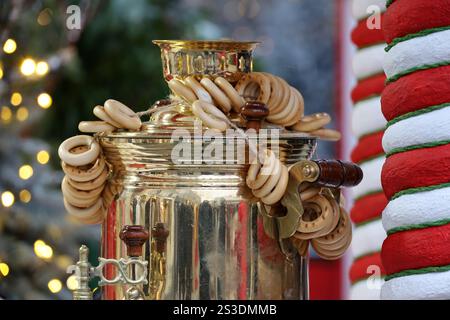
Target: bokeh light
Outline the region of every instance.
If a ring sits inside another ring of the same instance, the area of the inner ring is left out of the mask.
[[[37,63],[36,68],[36,74],[42,76],[48,73],[49,69],[49,67],[48,63],[44,61],[41,61]]]
[[[4,123],[9,123],[11,121],[12,117],[12,112],[10,108],[6,106],[3,106],[1,109],[0,117]]]
[[[67,288],[72,291],[77,289],[79,285],[78,282],[77,277],[74,275],[72,275],[68,277],[66,281]]]
[[[32,75],[35,72],[36,68],[36,64],[34,60],[30,58],[28,58],[24,60],[21,65],[20,70],[23,75],[28,76]]]
[[[17,48],[17,44],[16,44],[15,40],[10,38],[6,40],[3,46],[3,51],[8,54],[11,54],[15,52]]]
[[[42,93],[38,96],[37,101],[39,106],[45,109],[49,108],[52,104],[52,100],[51,96],[47,93]]]
[[[19,194],[19,196],[20,200],[24,203],[28,203],[30,202],[32,197],[30,192],[28,190],[24,189],[22,189]]]
[[[1,197],[2,205],[5,207],[10,207],[14,204],[15,200],[14,194],[13,193],[9,191],[6,191],[2,193]]]
[[[19,93],[18,92],[14,92],[11,96],[11,97],[10,101],[13,106],[17,106],[21,104],[22,102],[22,95]]]
[[[22,165],[19,169],[19,177],[24,180],[26,180],[32,177],[34,172],[33,173],[33,169],[30,165],[26,164],[28,165]]]
[[[10,270],[9,265],[3,262],[1,263],[0,264],[0,274],[5,277],[9,274]]]
[[[29,115],[28,109],[25,107],[22,107],[18,108],[16,113],[16,117],[18,121],[22,122],[28,119]]]
[[[42,258],[40,259],[48,260],[52,258],[53,256],[53,249],[42,240],[36,240],[34,244],[34,251],[37,257]]]
[[[60,280],[56,279],[51,279],[48,283],[48,287],[51,293],[56,293],[60,292],[62,288],[62,284]]]
[[[37,161],[41,164],[45,164],[49,162],[50,157],[49,153],[45,150],[41,150],[36,155],[36,157]]]

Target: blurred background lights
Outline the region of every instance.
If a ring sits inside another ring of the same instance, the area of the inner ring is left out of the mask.
[[[0,67],[0,79],[4,78],[3,77],[3,68]]]
[[[27,120],[29,116],[29,113],[27,108],[25,107],[21,107],[17,109],[16,116],[17,120],[21,122]]]
[[[36,68],[36,74],[42,76],[48,73],[49,69],[49,67],[48,63],[44,61],[41,61],[37,63]]]
[[[49,162],[50,157],[49,153],[45,150],[41,150],[36,155],[36,157],[37,161],[41,164],[45,164]]]
[[[4,106],[1,108],[1,112],[0,116],[3,122],[5,123],[9,123],[11,120],[12,116],[12,112],[10,108],[6,106]]]
[[[11,96],[11,97],[10,101],[13,106],[17,106],[21,104],[22,100],[22,95],[20,93],[16,92],[14,92]]]
[[[22,189],[19,194],[19,199],[20,197],[21,202],[25,203],[29,203],[31,200],[31,194],[28,190],[24,189]]]
[[[51,293],[56,293],[60,292],[62,288],[62,284],[60,280],[56,279],[51,279],[48,283],[48,287]]]
[[[14,204],[15,198],[13,193],[9,191],[6,191],[2,193],[1,197],[2,205],[5,207],[10,207]]]
[[[0,275],[1,275],[5,277],[9,274],[10,269],[8,265],[5,263],[0,263]]]
[[[33,168],[29,165],[22,165],[19,169],[19,177],[24,180],[26,180],[32,177],[33,175]]]
[[[34,251],[37,257],[38,257],[45,260],[51,259],[53,255],[53,249],[42,240],[36,240],[34,244]]]
[[[49,108],[52,104],[52,100],[51,96],[47,93],[42,93],[38,96],[37,101],[39,106],[45,109]]]
[[[67,278],[66,283],[68,289],[73,291],[74,290],[78,288],[78,281],[75,275],[72,275]]]
[[[23,75],[28,76],[32,75],[35,72],[36,68],[36,64],[34,60],[30,58],[28,58],[24,60],[21,65],[20,70]]]
[[[11,54],[15,52],[17,48],[17,45],[14,39],[7,39],[4,44],[3,47],[3,51],[8,54]]]

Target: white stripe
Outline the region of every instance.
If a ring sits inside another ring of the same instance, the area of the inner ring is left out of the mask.
[[[363,179],[359,185],[354,187],[352,190],[354,198],[357,198],[361,196],[365,195],[369,193],[380,191],[382,190],[381,179],[381,171],[385,160],[385,156],[381,156],[363,163],[360,166],[363,172]]]
[[[380,300],[380,295],[381,287],[385,280],[379,279],[375,280],[369,279],[365,279],[367,280],[360,281],[351,286],[350,293],[350,300]]]
[[[389,78],[393,76],[415,67],[443,62],[450,61],[450,30],[438,32],[401,42],[396,45],[386,54],[383,66],[386,74]]]
[[[444,188],[412,194],[406,194],[389,202],[383,212],[382,217],[383,226],[386,231],[402,226],[419,224],[429,222],[433,222],[446,219],[450,219],[450,187]]]
[[[386,53],[384,50],[386,44],[381,44],[373,46],[358,50],[353,59],[353,71],[356,77],[359,79],[365,78],[383,72],[383,60]]]
[[[386,237],[386,234],[383,228],[382,223],[380,219],[374,221],[355,228],[353,234],[353,238],[351,247],[354,257],[359,257],[364,256],[368,254],[380,251],[383,242]]]
[[[352,115],[352,130],[355,135],[359,138],[364,135],[376,132],[384,129],[386,125],[386,120],[383,115],[381,109],[381,100],[379,96],[377,96],[372,98],[358,102],[354,107]]]
[[[400,277],[386,281],[381,290],[381,300],[439,300],[450,299],[450,271],[446,272],[435,272],[423,274]]]
[[[374,10],[368,10],[371,9],[370,6],[376,6],[379,8],[379,12],[384,12],[386,9],[386,0],[353,0],[352,3],[352,14],[355,20],[360,20],[374,14]]]
[[[402,120],[392,125],[387,128],[383,137],[383,147],[386,153],[387,153],[396,148],[402,148],[415,145],[446,140],[450,140],[450,107],[445,107],[445,108],[415,116]]]

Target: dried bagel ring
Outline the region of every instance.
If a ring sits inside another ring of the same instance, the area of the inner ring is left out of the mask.
[[[327,235],[326,236],[315,239],[316,243],[322,245],[330,245],[340,241],[345,236],[346,228],[349,227],[351,228],[348,217],[344,210],[340,207],[339,222],[337,226],[336,226],[332,232]]]
[[[275,154],[269,150],[265,151],[264,159],[262,167],[259,161],[251,164],[248,171],[246,181],[247,186],[251,189],[258,189],[262,187],[266,182],[269,178],[275,167],[276,161]]]
[[[282,98],[278,105],[274,107],[274,108],[270,110],[270,115],[273,115],[278,113],[282,111],[288,104],[291,97],[291,90],[289,84],[283,79],[279,77],[275,76],[274,76],[278,83],[280,90]]]
[[[213,100],[211,96],[194,77],[191,76],[184,79],[184,83],[189,87],[190,87],[197,97],[197,99],[203,101],[213,104]]]
[[[81,121],[78,126],[79,131],[86,133],[111,132],[114,131],[116,128],[110,124],[104,121]]]
[[[180,81],[175,79],[173,79],[168,82],[168,85],[172,92],[176,95],[184,99],[189,103],[192,103],[198,99],[195,93],[188,86],[184,84]]]
[[[211,79],[207,78],[203,78],[200,82],[203,87],[207,90],[214,100],[215,104],[219,107],[226,113],[230,111],[232,107],[230,99],[225,94]]]
[[[205,101],[197,100],[192,105],[192,111],[194,115],[201,119],[201,121],[205,123],[208,127],[222,131],[225,131],[229,126],[227,122],[228,119],[226,115],[221,112],[216,106]]]
[[[73,220],[79,223],[86,224],[99,224],[103,222],[106,216],[106,210],[103,209],[105,208],[100,208],[91,216],[83,218],[81,217],[70,216]]]
[[[320,212],[316,212],[317,216],[311,216],[310,214],[306,214],[306,209],[300,220],[299,226],[297,230],[302,233],[311,233],[320,230],[329,225],[333,218],[331,210],[332,210],[331,205],[326,198],[321,195],[317,195],[304,204],[305,208],[309,205],[316,205],[320,207]]]
[[[239,94],[233,86],[225,79],[221,77],[217,77],[214,81],[214,83],[218,85],[218,86],[226,95],[230,100],[234,111],[239,113],[242,107],[245,103],[245,101]]]
[[[329,260],[335,260],[341,258],[350,245],[351,241],[351,236],[346,236],[346,241],[342,247],[337,250],[327,250],[323,248],[319,245],[316,242],[312,241],[312,245],[317,254],[324,259]]]
[[[319,129],[314,131],[309,132],[310,135],[319,137],[320,138],[324,140],[335,141],[336,141],[340,140],[342,135],[341,134],[340,132],[332,129],[328,129],[324,128],[323,129]]]
[[[288,103],[285,107],[284,109],[279,112],[272,115],[270,115],[265,119],[268,121],[277,124],[282,124],[287,123],[292,120],[292,119],[296,114],[298,110],[297,109],[297,98],[293,91],[292,87],[289,87],[290,97]]]
[[[59,146],[58,150],[58,154],[62,161],[70,165],[75,166],[80,166],[87,165],[95,160],[100,154],[100,146],[97,141],[95,141],[93,137],[86,135],[79,135],[67,139]],[[70,151],[75,148],[80,146],[86,146],[89,148],[84,152],[75,154]]]
[[[320,193],[321,189],[320,187],[309,187],[304,190],[299,192],[300,199],[304,202],[314,197],[318,194]]]
[[[106,179],[107,181],[109,171],[106,169],[102,171],[102,172],[98,177],[92,180],[84,182],[78,182],[70,179],[69,177],[68,182],[68,183],[76,189],[82,190],[83,191],[87,191],[96,189],[105,183]]]
[[[103,106],[97,105],[93,110],[93,114],[101,120],[105,121],[106,122],[117,128],[122,128],[122,126],[111,118],[105,111]]]
[[[325,113],[314,113],[316,114],[309,115],[304,117],[292,127],[294,130],[302,132],[309,132],[317,130],[323,128],[323,127],[331,122],[331,118],[329,114]]]
[[[297,232],[292,236],[298,239],[305,240],[311,240],[320,237],[324,236],[331,232],[331,231],[336,225],[334,218],[333,219],[334,215],[332,212],[332,218],[326,219],[326,220],[321,228],[316,231],[307,233],[305,232],[298,232],[298,229]],[[312,207],[310,202],[310,204],[309,205],[305,207],[305,210],[306,214],[310,214],[310,210],[315,210],[315,214],[318,214],[322,210],[320,207],[315,209],[313,208],[317,206],[315,203]],[[339,218],[339,214],[338,212],[338,216]]]
[[[65,199],[63,199],[64,203],[64,205],[69,214],[73,216],[78,219],[89,219],[96,215],[97,214],[99,209],[102,209],[102,200],[103,199],[99,198],[94,205],[91,206],[87,208],[80,208],[72,205]]]
[[[61,186],[63,193],[69,195],[74,198],[82,200],[88,200],[97,199],[101,194],[104,188],[103,184],[96,188],[91,190],[81,190],[77,189],[69,183],[69,179],[66,175],[63,179]]]
[[[267,107],[269,108],[269,111],[279,105],[283,98],[282,94],[284,92],[283,88],[280,83],[276,78],[276,77],[269,73],[265,73],[263,72],[260,74],[262,74],[268,78],[270,82],[271,90],[271,94],[269,99],[267,103]]]
[[[253,193],[255,197],[261,198],[265,197],[270,194],[270,193],[274,188],[277,184],[280,178],[281,171],[282,169],[282,165],[280,161],[275,161],[275,164],[273,170],[270,174],[269,178],[267,180],[260,188],[252,190]]]
[[[109,99],[104,102],[104,108],[107,114],[116,122],[120,124],[123,128],[131,130],[136,130],[140,129],[141,125],[141,120],[137,114],[131,109],[122,103],[116,100]]]
[[[235,87],[237,92],[240,96],[244,96],[245,90],[251,83],[256,83],[258,86],[258,95],[256,99],[252,99],[266,104],[269,100],[271,93],[270,80],[261,73],[254,72],[245,75],[239,80]]]
[[[99,176],[105,168],[106,163],[103,157],[98,157],[95,162],[88,165],[79,167],[71,166],[62,161],[61,163],[63,171],[70,179],[76,181],[80,182],[84,182],[92,180]]]
[[[261,199],[262,202],[267,205],[272,205],[276,203],[282,199],[287,188],[289,177],[288,168],[284,165],[281,166],[282,169],[280,178],[276,186],[269,195],[266,196],[262,198]]]

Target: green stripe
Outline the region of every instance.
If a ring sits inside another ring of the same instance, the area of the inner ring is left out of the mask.
[[[417,275],[429,273],[443,272],[450,271],[450,265],[445,265],[447,266],[433,267],[428,267],[420,269],[416,269],[406,270],[386,276],[384,281],[388,281],[395,278],[413,275]]]
[[[425,148],[430,148],[449,144],[450,140],[445,140],[443,141],[431,142],[422,144],[414,145],[406,147],[395,148],[390,151],[391,152],[386,153],[386,158],[387,158],[395,154],[414,150]]]
[[[423,187],[412,188],[404,190],[401,191],[392,196],[390,200],[394,200],[404,195],[412,194],[440,189],[450,187],[450,183],[444,183],[438,185]]]
[[[386,8],[387,8],[396,0],[387,0],[386,3]]]
[[[388,231],[387,230],[387,235],[391,235],[395,233],[406,231],[422,229],[433,227],[442,226],[450,223],[450,219],[442,219],[444,220],[439,220],[434,222],[430,222],[412,225],[407,225],[394,228]]]
[[[450,61],[444,61],[438,63],[419,66],[405,70],[391,77],[386,80],[386,85],[396,81],[402,77],[408,75],[417,71],[419,71],[436,68],[438,67],[450,65]]]
[[[450,29],[450,26],[444,26],[446,27],[441,27],[426,29],[416,33],[405,35],[407,36],[395,38],[385,49],[386,52],[388,52],[396,45],[402,42],[421,37],[429,35],[438,32],[445,31]]]
[[[387,128],[396,123],[403,120],[413,117],[428,113],[434,111],[442,109],[446,107],[450,106],[450,103],[443,103],[443,104],[431,106],[418,110],[406,113],[391,120],[387,123],[386,128]]]

